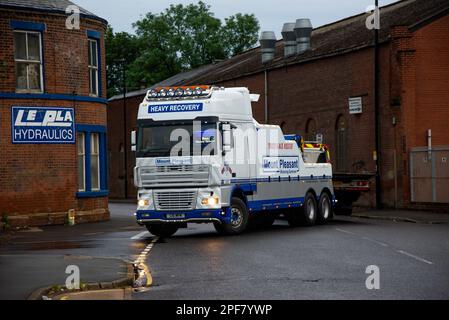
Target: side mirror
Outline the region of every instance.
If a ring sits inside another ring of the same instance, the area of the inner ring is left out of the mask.
[[[223,152],[224,154],[231,151],[231,125],[229,124],[224,124],[222,125],[223,139]]]
[[[131,131],[131,151],[135,152],[137,150],[136,145],[137,144],[136,139],[136,131]]]

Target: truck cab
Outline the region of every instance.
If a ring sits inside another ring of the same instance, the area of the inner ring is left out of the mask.
[[[285,136],[279,126],[261,125],[253,118],[251,102],[258,99],[258,95],[251,95],[247,88],[224,88],[205,86],[188,87],[158,88],[149,91],[139,108],[136,132],[132,140],[136,153],[135,184],[138,189],[138,207],[136,213],[137,223],[146,226],[151,233],[158,236],[171,236],[180,228],[187,227],[187,223],[213,223],[218,232],[225,234],[238,234],[243,232],[254,219],[263,220],[264,224],[271,224],[281,212],[292,225],[324,223],[332,217],[332,209],[335,202],[332,183],[332,166],[328,163],[306,163],[298,144]]]

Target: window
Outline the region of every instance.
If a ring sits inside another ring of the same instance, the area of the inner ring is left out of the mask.
[[[100,163],[99,142],[99,134],[97,133],[92,133],[91,136],[91,158],[90,162],[91,166],[91,189],[96,191],[100,190]]]
[[[98,62],[98,44],[97,40],[92,39],[88,39],[88,58],[89,80],[89,93],[90,95],[99,96],[98,91],[99,93],[98,86],[99,81]]]
[[[41,36],[41,32],[23,31],[16,31],[14,33],[15,58],[16,76],[16,88],[18,91],[37,92],[43,92],[42,84],[43,82],[42,73],[42,57]]]
[[[107,168],[106,145],[106,127],[94,125],[77,125],[76,129],[77,131],[77,157],[78,179],[78,190],[77,197],[82,198],[108,196],[107,183]]]
[[[85,137],[84,133],[77,133],[77,153],[78,181],[78,191],[85,191]]]

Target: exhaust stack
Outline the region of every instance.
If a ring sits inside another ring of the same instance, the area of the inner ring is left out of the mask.
[[[296,40],[295,27],[296,23],[285,23],[282,30],[282,34],[284,42],[284,57],[288,57],[296,54],[297,52],[297,44]]]
[[[275,51],[276,39],[275,33],[271,31],[263,31],[261,34],[259,41],[260,41],[262,56],[262,63],[265,64],[273,60],[275,55]]]
[[[310,19],[297,19],[296,22],[294,30],[296,37],[297,50],[297,54],[301,54],[305,52],[310,49],[311,45],[311,35],[313,28]]]

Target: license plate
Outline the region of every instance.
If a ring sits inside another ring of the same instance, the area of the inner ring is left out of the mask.
[[[187,216],[184,214],[166,214],[166,218],[169,219],[183,219]]]

